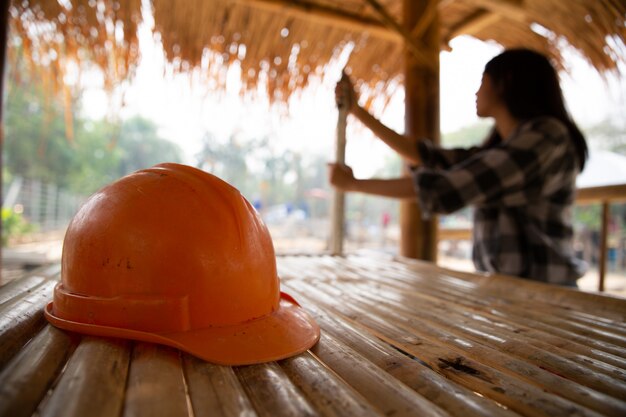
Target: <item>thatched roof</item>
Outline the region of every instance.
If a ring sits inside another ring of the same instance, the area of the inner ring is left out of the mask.
[[[311,74],[321,73],[327,63],[337,58],[344,47],[353,48],[348,64],[353,77],[365,81],[375,94],[386,91],[392,80],[401,81],[405,40],[371,4],[378,2],[395,22],[402,22],[402,1],[394,0],[152,0],[156,38],[161,40],[168,61],[180,72],[199,67],[204,78],[217,88],[225,85],[227,65],[241,65],[244,90],[253,91],[259,82],[266,85],[271,98],[284,99],[307,84]],[[505,47],[524,46],[546,52],[558,66],[563,64],[561,49],[564,41],[577,48],[598,71],[626,72],[626,4],[623,0],[441,0],[437,4],[441,27],[441,48],[447,48],[451,39],[462,34],[468,34],[485,41],[494,40]],[[92,62],[102,69],[109,87],[131,77],[140,57],[136,31],[141,19],[141,0],[14,0],[11,9],[12,53],[23,50],[28,60],[54,81],[61,79],[73,62]],[[428,21],[428,9],[418,27],[412,29],[413,34],[420,32]]]

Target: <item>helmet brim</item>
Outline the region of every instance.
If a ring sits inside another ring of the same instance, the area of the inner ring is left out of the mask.
[[[177,348],[212,363],[231,366],[255,364],[283,359],[304,352],[316,344],[320,336],[320,329],[314,319],[287,294],[281,293],[281,299],[277,310],[266,316],[236,325],[205,328],[191,331],[170,333],[147,332],[131,329],[112,327],[66,320],[55,315],[53,301],[47,305],[44,312],[45,316],[50,323],[59,328],[88,335],[129,339],[161,344]]]

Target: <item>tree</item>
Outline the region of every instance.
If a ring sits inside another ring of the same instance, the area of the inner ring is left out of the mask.
[[[165,161],[178,162],[182,161],[180,147],[158,136],[156,123],[138,116],[114,125],[104,120],[97,121],[89,120],[76,116],[72,119],[74,135],[71,141],[66,136],[65,120],[60,104],[45,95],[35,82],[12,85],[6,103],[4,168],[8,178],[16,175],[51,183],[79,194],[88,195],[104,185],[128,173]]]

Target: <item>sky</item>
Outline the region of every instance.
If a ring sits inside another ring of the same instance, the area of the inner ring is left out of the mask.
[[[148,13],[140,29],[139,36],[142,59],[132,83],[126,88],[121,110],[110,103],[120,103],[119,96],[111,100],[101,88],[101,80],[96,74],[84,76],[85,92],[82,99],[85,116],[96,119],[104,117],[109,113],[118,112],[122,119],[138,115],[151,119],[157,123],[161,136],[178,144],[184,152],[184,162],[193,164],[204,134],[209,131],[219,140],[227,140],[233,133],[241,140],[270,136],[272,146],[281,149],[328,154],[330,162],[333,157],[337,112],[335,108],[333,91],[340,74],[341,63],[329,66],[323,79],[314,79],[299,100],[291,101],[288,118],[269,108],[268,103],[245,101],[239,96],[238,69],[230,69],[226,93],[213,93],[194,76],[168,74],[162,49],[153,39],[151,29],[153,21]],[[475,112],[475,93],[479,86],[485,63],[502,50],[498,45],[463,36],[450,41],[451,51],[443,51],[440,56],[441,131],[447,133],[479,121]],[[604,79],[572,49],[566,52],[569,73],[561,75],[561,83],[570,112],[580,126],[590,126],[609,118],[626,129],[626,82],[610,77]],[[384,156],[392,154],[382,143],[361,127],[356,119],[348,119],[346,162],[353,166],[357,175],[368,176],[383,166]],[[403,128],[403,92],[398,92],[383,113],[378,115],[384,123],[401,132]]]

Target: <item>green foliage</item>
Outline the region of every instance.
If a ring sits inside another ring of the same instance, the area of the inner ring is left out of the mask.
[[[74,140],[67,139],[63,111],[55,101],[48,102],[36,83],[12,85],[6,106],[4,157],[5,180],[14,175],[50,182],[77,194],[88,195],[110,182],[131,172],[162,162],[178,162],[182,160],[180,147],[159,137],[155,123],[138,116],[116,124],[103,120],[95,121],[82,118],[75,113],[73,122]]]
[[[11,238],[18,237],[33,231],[34,227],[26,221],[20,213],[15,213],[12,209],[3,207],[1,211],[2,227],[2,247],[6,246]]]
[[[480,145],[486,138],[492,126],[491,122],[481,121],[471,125],[449,133],[443,134],[441,141],[442,145],[447,148],[455,148],[460,147],[465,148]]]
[[[583,132],[586,136],[587,140],[592,147],[603,149],[624,155],[626,155],[626,126],[619,126],[614,120],[606,120],[592,126],[582,128]]]

